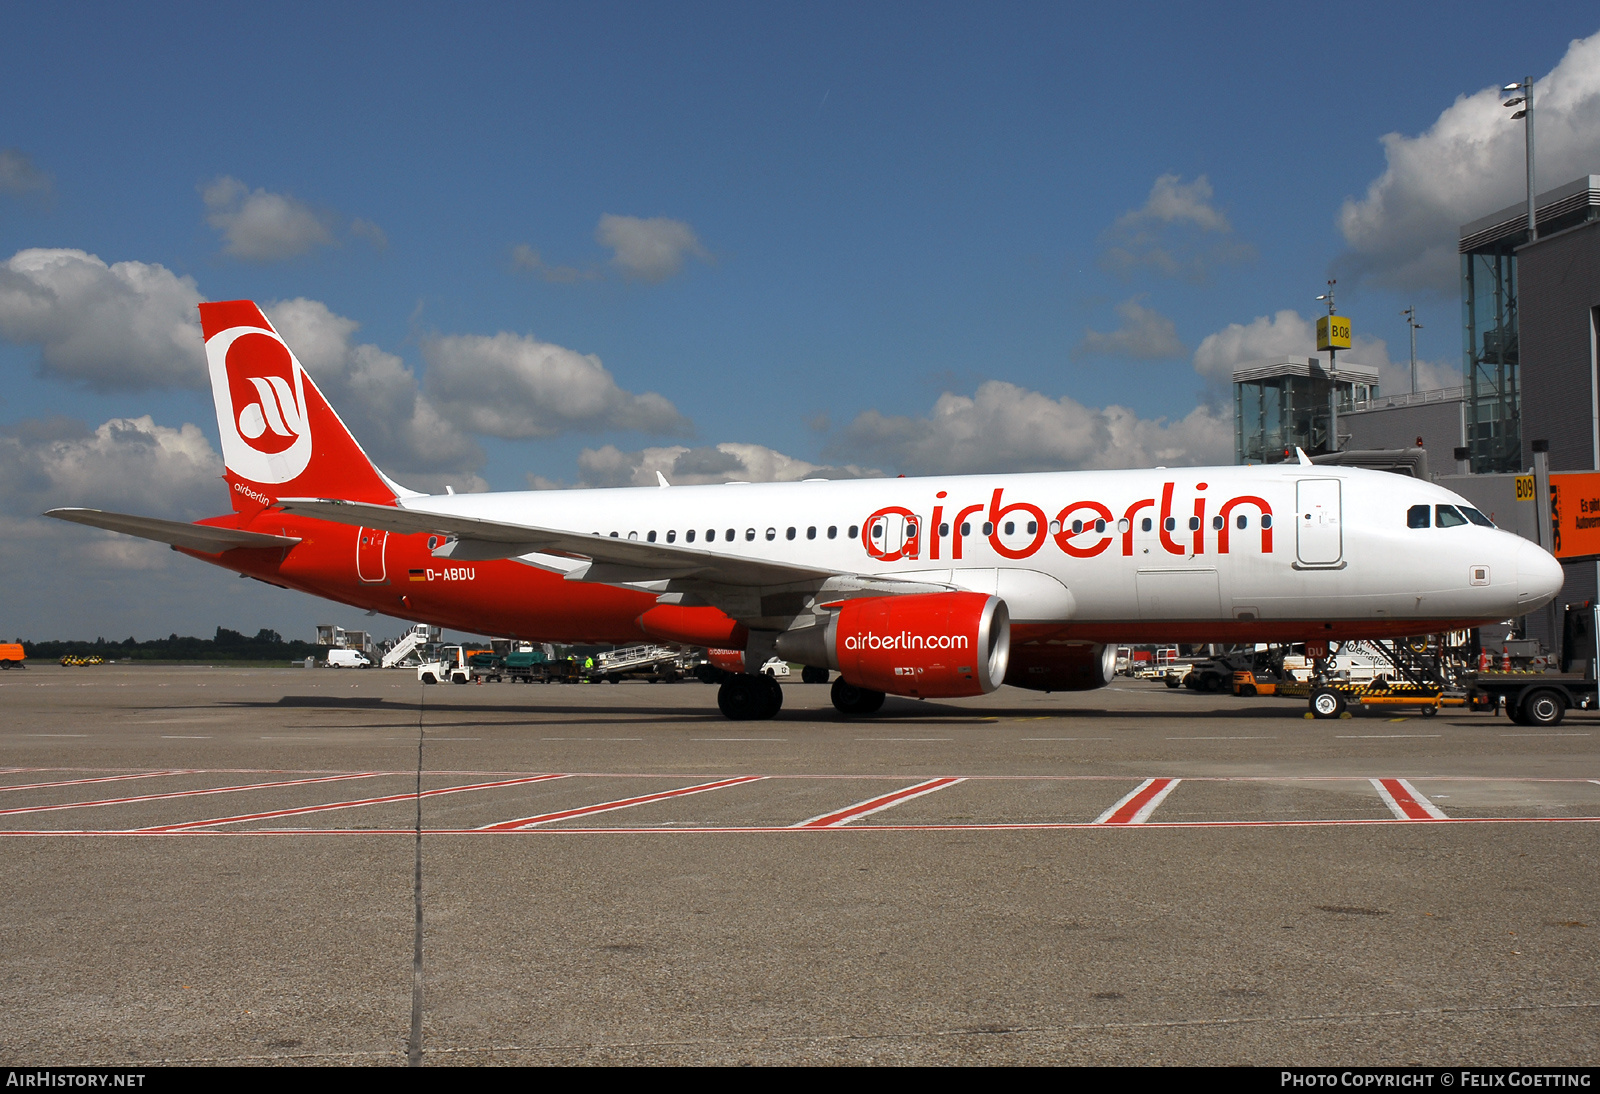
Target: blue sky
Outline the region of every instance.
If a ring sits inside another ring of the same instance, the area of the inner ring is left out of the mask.
[[[1459,371],[1459,316],[1450,264],[1454,226],[1521,197],[1521,131],[1484,89],[1530,74],[1549,83],[1549,137],[1540,129],[1540,187],[1600,169],[1600,22],[1591,5],[1548,3],[1530,20],[1487,5],[1206,6],[641,4],[463,7],[158,5],[14,9],[1,45],[10,93],[0,136],[0,374],[0,506],[13,630],[35,637],[273,625],[292,633],[333,610],[294,594],[246,595],[184,560],[104,544],[35,517],[49,503],[195,517],[223,510],[209,397],[182,328],[196,298],[289,302],[279,325],[380,463],[419,488],[495,488],[731,478],[1088,467],[1231,460],[1225,373],[1238,358],[1299,350],[1329,275],[1372,363],[1404,362],[1406,304],[1418,305],[1426,376],[1448,384]],[[73,581],[18,586],[17,572],[71,557]],[[46,272],[22,256],[35,247],[84,253]],[[149,426],[100,428],[149,414]]]

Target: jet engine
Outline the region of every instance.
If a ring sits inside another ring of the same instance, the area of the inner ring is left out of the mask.
[[[1027,689],[1046,691],[1080,691],[1093,690],[1107,685],[1115,676],[1116,646],[1086,643],[1030,642],[1014,646],[1003,683]]]
[[[995,596],[969,592],[946,592],[852,599],[832,605],[826,622],[784,633],[777,638],[777,651],[791,661],[838,670],[849,685],[903,696],[942,698],[979,695],[995,690],[1006,677],[1010,645],[1009,615],[1005,603]]]

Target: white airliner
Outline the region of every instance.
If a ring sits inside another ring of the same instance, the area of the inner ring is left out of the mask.
[[[82,509],[52,509],[51,516],[157,540],[232,571],[390,615],[479,633],[541,641],[628,643],[651,639],[723,650],[719,707],[731,718],[770,718],[782,704],[781,686],[753,670],[773,655],[838,674],[832,701],[844,713],[871,714],[888,694],[928,698],[978,695],[1006,684],[1039,690],[1087,690],[1110,682],[1117,642],[1307,642],[1398,637],[1461,629],[1525,614],[1552,601],[1563,582],[1560,565],[1540,547],[1496,527],[1465,500],[1433,484],[1380,472],[1309,464],[883,479],[625,489],[422,495],[398,486],[373,465],[255,303],[235,301],[199,305],[234,513],[189,524]]]

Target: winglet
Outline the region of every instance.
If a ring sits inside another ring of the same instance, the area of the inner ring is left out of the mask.
[[[1295,451],[1298,459],[1298,463],[1303,466],[1313,466],[1313,462],[1300,447],[1296,447]]]
[[[671,485],[662,472],[658,470],[656,474],[660,488],[667,488]]]

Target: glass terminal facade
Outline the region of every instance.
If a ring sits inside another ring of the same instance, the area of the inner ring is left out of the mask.
[[[1378,395],[1377,371],[1366,366],[1340,364],[1334,377],[1329,375],[1326,362],[1312,357],[1247,363],[1234,371],[1236,463],[1272,463],[1293,460],[1296,446],[1312,456],[1338,450],[1338,443],[1329,444],[1330,404],[1335,388],[1338,392],[1340,413],[1367,408]]]
[[[1464,375],[1467,403],[1467,444],[1473,474],[1520,471],[1524,467],[1521,449],[1521,388],[1517,259],[1515,250],[1528,242],[1526,203],[1520,203],[1463,226],[1460,231]],[[1600,217],[1593,176],[1586,176],[1536,197],[1536,214],[1540,239]]]
[[[1521,471],[1520,392],[1516,255],[1513,248],[1526,240],[1525,230],[1516,237],[1491,240],[1479,249],[1461,256],[1462,280],[1464,369],[1467,395],[1467,446],[1471,454],[1471,471],[1478,474]]]

